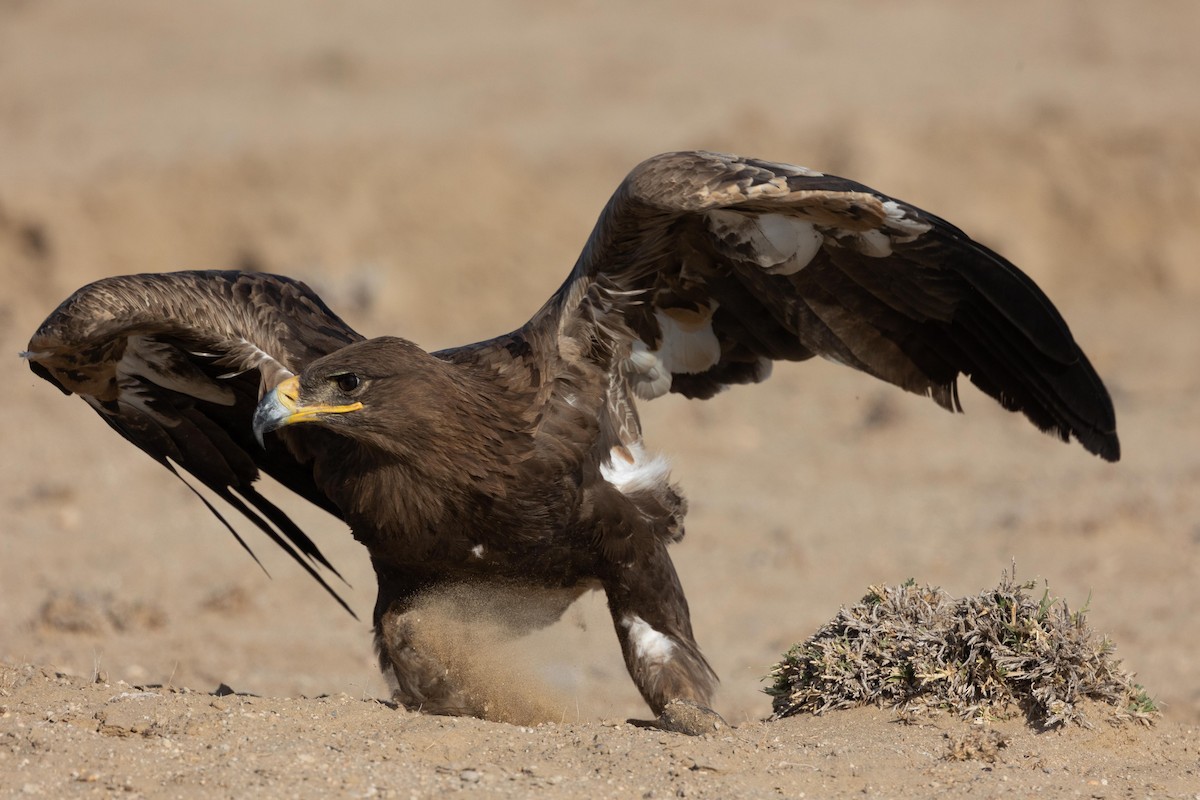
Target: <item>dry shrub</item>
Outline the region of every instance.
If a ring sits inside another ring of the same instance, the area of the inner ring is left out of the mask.
[[[1152,701],[1113,655],[1113,644],[1087,626],[1085,610],[1070,612],[1065,601],[1044,590],[1040,599],[1030,594],[1035,582],[1015,583],[1015,570],[1004,574],[998,586],[973,597],[954,599],[938,587],[918,586],[911,581],[901,586],[872,587],[859,604],[845,608],[804,643],[793,646],[771,672],[774,718],[871,704],[892,707],[907,715],[943,709],[968,718],[1004,717],[1019,709],[1032,725],[1045,728],[1071,723],[1088,725],[1079,704],[1087,698],[1112,706],[1112,718],[1148,721],[1157,713]]]

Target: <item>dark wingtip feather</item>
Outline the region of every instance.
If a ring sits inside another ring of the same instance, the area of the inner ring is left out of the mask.
[[[954,320],[955,346],[965,355],[970,381],[1011,411],[1021,411],[1039,428],[1068,442],[1072,437],[1087,450],[1112,463],[1120,459],[1120,447],[1116,432],[1116,415],[1108,390],[1051,301],[1026,274],[995,252],[965,236],[943,221],[934,219],[944,237],[937,243],[957,273],[967,280],[974,292],[963,300]]]
[[[1115,431],[1091,431],[1087,432],[1076,432],[1075,437],[1085,449],[1109,462],[1116,462],[1120,460],[1121,454],[1120,442]]]
[[[357,621],[357,616],[347,603],[327,582],[307,559],[287,539],[274,529],[270,523],[257,514],[237,495],[229,488],[222,487],[215,490],[218,495],[252,522],[278,546],[283,550],[298,564],[345,610]],[[324,557],[317,550],[315,560],[326,563]]]
[[[314,542],[280,509],[250,486],[242,486],[237,489],[238,493],[252,504],[259,512],[264,514],[303,554],[329,571],[345,584],[349,585],[347,581],[327,559]]]
[[[360,619],[343,598],[327,582],[306,559],[265,520],[257,514],[227,487],[208,486],[219,496],[252,522],[295,561],[355,620]],[[275,514],[284,517],[289,527],[299,534],[299,538],[285,528],[286,535],[293,540],[308,558],[324,566],[345,583],[345,579],[329,563],[313,542],[276,507],[256,492],[251,492],[258,502],[252,499],[254,506],[274,520],[271,512],[266,511],[262,505],[269,507]],[[155,457],[156,461],[163,465],[197,496],[207,508],[233,536],[240,546],[245,550],[269,578],[270,574],[249,545],[219,510],[176,470],[174,465],[167,459]]]
[[[271,577],[269,572],[253,550],[237,531],[218,509],[180,474],[169,460],[154,458],[184,484],[206,507],[231,534],[242,548],[255,562],[267,577]]]
[[[1094,451],[1107,461],[1115,463],[1120,460],[1121,452],[1119,441],[1115,433],[1107,437],[1103,445]]]

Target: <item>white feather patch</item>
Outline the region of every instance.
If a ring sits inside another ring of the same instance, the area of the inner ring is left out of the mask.
[[[609,462],[600,465],[601,477],[624,494],[655,490],[669,480],[670,462],[661,455],[649,457],[640,442],[624,447],[615,447],[611,450]]]
[[[794,274],[809,265],[823,244],[823,236],[811,222],[792,216],[781,214],[748,214],[718,209],[706,212],[706,222],[709,228],[728,248],[726,253],[744,260],[750,260],[769,273],[785,275]]]
[[[793,217],[777,214],[764,214],[757,217],[757,226],[764,240],[770,245],[770,249],[764,248],[760,251],[759,264],[770,274],[791,275],[809,265],[823,244],[823,236],[812,223]],[[762,263],[769,256],[770,263]]]
[[[894,245],[911,242],[932,228],[930,224],[908,216],[911,212],[894,200],[883,200],[880,205],[886,214],[882,227],[863,231],[852,231],[841,229],[836,236],[859,252],[870,257],[886,257],[892,254]]]
[[[712,328],[712,316],[716,308],[715,302],[711,307],[698,311],[676,308],[655,311],[655,316],[660,329],[661,339],[658,349],[652,350],[641,340],[634,340],[627,364],[637,395],[644,399],[652,399],[667,393],[671,386],[672,373],[696,374],[704,372],[717,364],[721,356],[721,345]]]
[[[857,234],[855,240],[857,245],[856,249],[862,254],[873,257],[885,257],[892,254],[892,241],[885,231],[877,229],[871,229]]]
[[[634,341],[627,363],[634,390],[637,396],[647,400],[656,398],[669,392],[672,379],[671,373],[662,362],[657,351],[652,351],[639,339]]]
[[[712,315],[715,310],[715,304],[705,312],[694,313],[676,309],[655,311],[655,317],[659,324],[662,336],[662,342],[659,349],[659,357],[669,372],[693,374],[702,373],[718,363],[721,353],[721,347],[712,327]]]
[[[909,217],[907,211],[894,200],[885,200],[882,205],[888,218],[887,226],[890,231],[900,234],[893,237],[894,243],[907,243],[913,241],[920,235],[930,230],[932,226],[928,223]]]
[[[637,615],[622,617],[621,624],[628,632],[634,648],[635,655],[638,660],[656,663],[664,663],[670,659],[675,649],[675,643],[666,635],[656,630]]]

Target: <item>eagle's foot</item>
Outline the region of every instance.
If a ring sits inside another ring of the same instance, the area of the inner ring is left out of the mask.
[[[443,661],[423,646],[419,634],[420,618],[416,613],[400,611],[400,607],[393,607],[377,622],[376,643],[382,671],[391,678],[393,701],[412,711],[451,716],[484,716],[487,710],[460,685],[456,677]]]
[[[381,653],[385,674],[390,674],[392,685],[392,700],[410,710],[449,716],[486,716],[486,709],[458,685],[450,671],[438,661],[408,645],[390,649]]]
[[[456,692],[451,692],[421,697],[415,697],[404,689],[393,688],[391,701],[409,711],[444,716],[465,716],[484,717],[486,709],[482,709],[468,698]]]
[[[661,730],[692,736],[715,733],[729,727],[725,720],[716,712],[710,708],[687,700],[674,700],[667,703],[657,718],[649,724],[630,719],[630,724],[657,728]]]

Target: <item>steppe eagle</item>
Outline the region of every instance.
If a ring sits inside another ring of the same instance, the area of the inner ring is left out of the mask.
[[[397,698],[407,706],[451,713],[478,712],[433,657],[414,646],[409,611],[421,592],[460,581],[520,586],[549,606],[548,621],[588,588],[604,589],[628,671],[656,714],[674,699],[705,706],[717,680],[694,640],[687,604],[666,547],[682,537],[685,503],[663,460],[645,452],[635,403],[671,392],[705,399],[729,385],[764,381],[774,360],[831,359],[961,411],[956,386],[959,374],[1039,428],[1113,462],[1120,456],[1110,395],[1041,289],[1011,263],[932,214],[855,182],[795,166],[704,151],[656,155],[635,168],[615,190],[565,282],[523,327],[490,340],[429,354],[400,337],[364,340],[302,283],[281,276],[217,271],[118,276],[91,283],[63,302],[35,333],[24,356],[36,374],[83,399],[115,430],[169,469],[181,467],[247,517],[332,592],[317,567],[332,568],[309,537],[253,487],[261,471],[343,520],[369,551],[380,584],[372,622],[382,669],[395,677]]]

